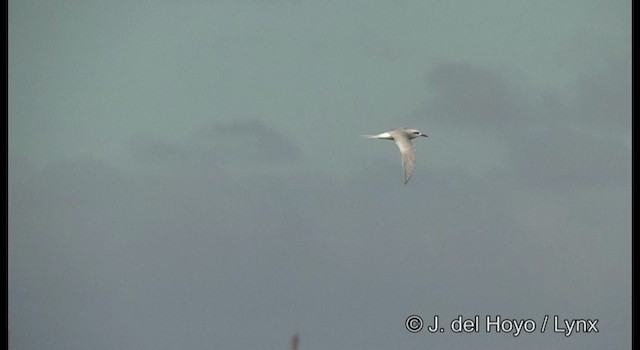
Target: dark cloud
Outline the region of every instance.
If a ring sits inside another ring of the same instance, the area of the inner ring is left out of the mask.
[[[292,142],[290,138],[257,120],[242,120],[230,122],[210,124],[198,129],[195,135],[196,141],[215,145],[215,152],[226,154],[230,161],[235,162],[251,161],[279,164],[292,164],[300,161],[302,157],[299,147]]]
[[[291,140],[275,130],[268,127],[260,121],[250,120],[225,123],[213,123],[202,126],[195,130],[187,140],[177,141],[150,135],[138,134],[131,138],[128,147],[134,159],[143,163],[164,166],[187,166],[199,169],[222,169],[236,166],[254,168],[258,166],[271,167],[275,168],[284,165],[293,165],[302,161],[302,155],[298,146]]]
[[[162,164],[191,163],[202,158],[206,154],[192,145],[182,142],[170,140],[156,136],[141,134],[135,134],[131,139],[128,146],[134,158],[145,163],[152,164]]]
[[[631,106],[632,102],[631,91],[631,63],[625,59],[611,59],[606,60],[578,79],[577,83],[578,103],[580,107],[579,116],[585,124],[591,127],[601,129],[628,132],[631,126]]]
[[[375,344],[411,346],[415,340],[401,327],[408,313],[437,314],[453,318],[459,313],[509,313],[513,317],[538,317],[541,312],[568,312],[583,317],[600,317],[624,331],[625,325],[615,320],[624,314],[624,299],[609,303],[616,315],[588,305],[599,305],[598,299],[610,299],[612,275],[574,268],[576,258],[587,248],[600,265],[598,271],[624,270],[620,259],[600,260],[605,256],[617,254],[619,240],[613,245],[563,244],[563,255],[541,237],[527,235],[532,229],[519,221],[518,209],[529,201],[512,195],[522,190],[500,178],[490,182],[474,179],[455,169],[445,172],[422,169],[430,185],[418,188],[365,175],[349,180],[327,179],[307,174],[262,174],[255,172],[242,179],[231,177],[194,177],[189,174],[123,173],[104,163],[87,158],[70,158],[39,169],[24,165],[11,166],[11,178],[17,180],[10,189],[11,236],[10,301],[14,315],[12,341],[25,346],[62,348],[82,344],[163,348],[198,347],[217,342],[238,345],[263,341],[275,347],[295,331],[305,335],[311,349],[342,344]],[[573,239],[598,236],[585,225],[585,232],[561,231],[568,243]],[[506,346],[505,338],[480,336],[475,342],[494,347]],[[592,207],[601,214],[593,220],[609,220],[604,202]],[[533,335],[522,343],[531,348],[548,335]],[[357,331],[349,329],[354,313],[363,318]],[[443,345],[452,340],[447,336],[432,341]],[[585,345],[589,338],[575,338],[576,345]],[[24,329],[41,335],[34,339]],[[594,288],[573,289],[575,284]]]
[[[585,132],[576,131],[566,127],[546,128],[522,133],[519,138],[511,140],[510,151],[512,160],[522,184],[557,190],[579,187],[586,188],[613,186],[625,186],[630,183],[631,175],[631,153],[629,148],[620,141],[610,137],[605,137]]]
[[[427,108],[429,112],[420,115],[433,115],[439,123],[458,129],[469,129],[480,128],[498,131],[504,136],[513,137],[507,133],[513,131],[520,132],[547,126],[556,126],[573,128],[577,126],[602,131],[612,131],[622,135],[628,130],[631,124],[631,73],[629,61],[622,59],[604,59],[592,70],[582,75],[570,85],[572,92],[532,88],[522,77],[514,78],[505,73],[483,66],[466,62],[445,62],[437,65],[425,76],[430,95]]]
[[[522,103],[516,85],[497,71],[467,62],[447,62],[436,65],[426,77],[426,81],[429,91],[433,94],[430,103],[440,119],[448,123],[452,123],[459,127],[469,128],[488,127],[495,127],[509,125],[520,120],[524,119]]]
[[[445,128],[441,132],[467,130],[489,141],[498,140],[506,146],[508,164],[500,163],[504,171],[513,173],[521,185],[545,188],[553,191],[612,186],[625,186],[630,182],[631,166],[631,148],[625,143],[630,121],[630,83],[626,65],[621,61],[616,64],[608,64],[579,78],[575,83],[576,93],[562,93],[552,90],[525,88],[527,82],[514,79],[482,66],[456,62],[440,64],[426,77],[432,93],[429,102],[416,116],[434,116],[436,124]]]

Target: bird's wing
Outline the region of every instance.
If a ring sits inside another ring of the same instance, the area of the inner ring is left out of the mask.
[[[407,184],[415,166],[415,147],[406,134],[394,134],[394,140],[400,151],[402,156],[402,164],[404,172],[404,176],[405,184]]]

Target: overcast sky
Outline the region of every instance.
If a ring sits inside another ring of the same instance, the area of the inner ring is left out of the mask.
[[[366,0],[70,1],[8,1],[9,194],[9,332],[11,349],[288,349],[291,335],[300,334],[300,350],[342,349],[580,349],[631,348],[631,1],[534,1]],[[430,137],[417,139],[417,164],[410,183],[404,186],[399,153],[393,142],[357,137],[400,127],[418,128]],[[485,316],[534,320],[537,328],[532,334],[485,333]],[[596,320],[599,333],[553,333],[553,318],[545,333],[540,332],[544,316]],[[411,333],[405,329],[405,319],[415,313],[430,323],[438,315],[445,333]],[[480,316],[480,333],[454,334],[449,327],[456,316]]]

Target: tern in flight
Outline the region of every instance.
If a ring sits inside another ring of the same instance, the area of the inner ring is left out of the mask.
[[[410,178],[415,165],[415,153],[416,155],[415,147],[411,140],[421,136],[427,137],[427,135],[416,129],[400,128],[395,128],[391,130],[377,135],[361,135],[368,138],[394,140],[400,151],[402,158],[402,164],[404,172],[404,183],[407,184]]]

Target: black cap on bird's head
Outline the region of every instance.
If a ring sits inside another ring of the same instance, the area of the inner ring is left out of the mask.
[[[427,135],[416,129],[412,129],[411,132],[412,138],[413,138],[421,136],[428,137]]]

